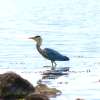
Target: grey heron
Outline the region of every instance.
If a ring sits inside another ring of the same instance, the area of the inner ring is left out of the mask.
[[[69,61],[69,57],[65,56],[54,50],[49,48],[45,48],[43,49],[41,48],[42,42],[42,38],[40,36],[37,36],[33,37],[29,37],[29,39],[32,39],[36,41],[36,47],[39,53],[45,58],[49,60],[51,60],[52,66],[52,68],[50,69],[54,70],[56,66],[57,65],[55,61]]]

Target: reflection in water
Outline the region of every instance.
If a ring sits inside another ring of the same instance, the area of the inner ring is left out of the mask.
[[[44,71],[42,75],[43,75],[42,78],[43,79],[57,79],[59,77],[64,75],[65,76],[69,74],[70,73],[68,73],[70,68],[68,67],[61,67],[63,68],[58,68],[54,70],[50,70]]]

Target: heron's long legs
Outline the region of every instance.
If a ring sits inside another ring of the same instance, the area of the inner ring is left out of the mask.
[[[55,61],[51,61],[52,65],[52,66],[51,70],[55,70],[56,66],[57,65]],[[55,65],[54,66],[54,64],[55,64]]]

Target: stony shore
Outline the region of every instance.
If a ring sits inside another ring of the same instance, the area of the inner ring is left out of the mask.
[[[29,81],[23,78],[19,75],[14,72],[5,72],[7,73],[0,74],[0,100],[49,100],[50,96],[51,97],[57,96],[57,94],[61,94],[61,91],[56,89],[57,88],[50,88],[44,84],[38,83],[37,86],[34,87]]]

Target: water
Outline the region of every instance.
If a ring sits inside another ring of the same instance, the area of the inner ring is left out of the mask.
[[[97,81],[100,80],[100,70],[99,65],[100,67],[100,60],[99,62],[100,57],[99,52],[100,54],[100,27],[99,29],[100,21],[100,5],[99,7],[100,3],[98,0],[86,0],[82,1],[78,0],[69,0],[71,1],[65,0],[29,0],[0,0],[0,73],[3,73],[7,71],[14,71],[20,74],[24,77],[26,78],[35,85],[38,79],[34,79],[35,76],[34,71],[39,69],[40,70],[46,65],[51,65],[50,61],[46,60],[40,56],[35,47],[35,43],[27,38],[31,36],[40,35],[41,35],[43,39],[43,43],[42,48],[46,47],[51,48],[55,48],[53,49],[57,50],[63,54],[71,58],[70,62],[57,62],[57,67],[67,66],[71,67],[71,71],[75,71],[78,73],[72,73],[67,77],[61,77],[52,81],[50,85],[58,88],[62,91],[63,95],[56,97],[58,98],[51,98],[54,100],[67,100],[65,99],[71,100],[75,100],[75,98],[79,97],[83,98],[87,100],[100,100],[99,92],[100,90],[100,83]],[[86,72],[89,68],[91,72],[89,73]],[[85,71],[81,74],[80,71]],[[63,82],[60,85],[59,82]],[[65,84],[67,82],[70,84]],[[38,77],[41,78],[41,75]]]

